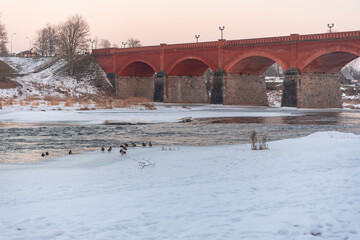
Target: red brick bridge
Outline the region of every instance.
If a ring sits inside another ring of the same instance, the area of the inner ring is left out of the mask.
[[[342,32],[306,35],[292,34],[288,36],[239,40],[220,40],[212,42],[177,44],[141,47],[135,48],[117,48],[97,49],[93,50],[92,54],[96,60],[113,81],[118,98],[134,97],[144,97],[160,101],[176,103],[208,103],[246,105],[269,105],[266,94],[264,73],[270,66],[276,62],[285,70],[285,77],[283,87],[282,106],[311,107],[342,107],[339,77],[338,72],[349,62],[360,56],[360,30],[350,32]]]

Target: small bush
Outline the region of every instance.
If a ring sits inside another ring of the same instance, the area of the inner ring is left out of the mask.
[[[256,137],[257,133],[254,129],[251,134],[250,136],[251,142],[251,149],[254,150],[266,150],[270,148],[268,148],[267,139],[267,134],[263,136],[261,140],[259,142]]]

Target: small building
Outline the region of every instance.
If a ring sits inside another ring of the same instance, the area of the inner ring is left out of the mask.
[[[39,54],[32,48],[32,49],[21,52],[16,55],[16,56],[21,57],[38,57],[41,55]]]

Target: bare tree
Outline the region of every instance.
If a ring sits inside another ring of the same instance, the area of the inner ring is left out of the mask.
[[[133,38],[129,38],[128,41],[128,45],[130,48],[133,47],[140,47],[142,46],[140,40]]]
[[[46,28],[47,45],[48,49],[47,50],[47,55],[49,56],[53,56],[55,54],[56,38],[56,27],[52,25],[48,24],[47,23],[45,30]]]
[[[80,53],[82,51],[87,51],[89,43],[88,38],[90,28],[88,24],[85,19],[78,15],[73,16],[69,17],[67,21],[59,24],[58,29],[57,46],[59,53],[64,55],[68,62],[68,71],[70,76],[72,76],[74,72],[74,63],[75,55]]]
[[[0,21],[0,56],[4,56],[8,55],[8,51],[7,50],[6,45],[8,42],[7,33],[5,25],[1,22],[1,19]],[[0,16],[1,18],[1,13]]]
[[[36,51],[38,51],[41,55],[42,56],[46,56],[47,54],[48,45],[47,42],[47,33],[45,28],[43,28],[37,31],[37,36],[34,44]]]
[[[37,31],[37,36],[35,42],[35,49],[43,56],[53,56],[55,53],[56,32],[56,27],[49,24],[48,24],[43,28]]]
[[[94,41],[95,39],[94,45],[94,49],[97,49],[99,45],[100,41],[98,36],[95,36],[95,37]]]
[[[111,44],[109,40],[105,39],[101,39],[100,44],[100,48],[110,48],[111,46]]]

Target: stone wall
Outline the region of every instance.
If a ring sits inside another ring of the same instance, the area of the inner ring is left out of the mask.
[[[299,75],[285,75],[284,81],[283,82],[282,93],[281,106],[284,107],[297,107],[297,80]]]
[[[342,108],[342,97],[340,87],[340,79],[339,75],[335,74],[305,74],[299,76],[297,82],[297,108]]]
[[[263,75],[239,75],[229,74],[223,77],[224,88],[223,89],[223,103],[230,105],[240,105],[263,106],[269,106],[266,90],[265,79]]]
[[[155,87],[154,78],[152,77],[135,77],[119,76],[117,77],[116,86],[116,94],[118,98],[124,99],[130,97],[138,97],[150,99],[152,101],[154,98],[154,85]]]
[[[209,97],[206,88],[205,82],[203,77],[197,76],[168,76],[165,81],[165,85],[166,91],[164,102],[173,103],[209,103]]]

